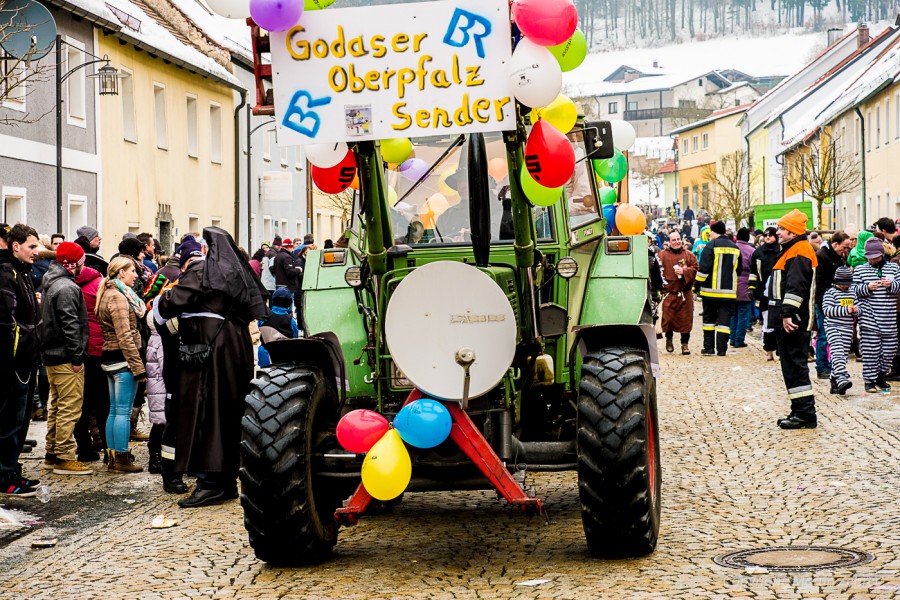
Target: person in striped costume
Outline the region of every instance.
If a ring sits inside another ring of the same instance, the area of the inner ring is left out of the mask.
[[[851,287],[853,280],[853,273],[848,267],[842,266],[836,269],[832,286],[824,294],[821,307],[828,336],[831,359],[831,393],[843,395],[853,386],[846,365],[853,337],[855,320],[859,314],[859,308],[856,303],[856,296]]]
[[[853,290],[857,297],[860,310],[860,334],[863,358],[863,376],[866,392],[873,393],[891,390],[890,385],[885,380],[885,376],[890,369],[893,357],[897,348],[897,332],[893,326],[896,316],[897,297],[900,292],[900,266],[887,260],[884,254],[883,242],[876,238],[870,238],[865,245],[865,258],[867,262],[854,268],[853,279]]]

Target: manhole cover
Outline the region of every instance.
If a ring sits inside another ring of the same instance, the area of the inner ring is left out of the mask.
[[[872,554],[862,551],[828,547],[794,546],[792,547],[779,547],[740,551],[715,557],[714,562],[725,567],[740,569],[751,567],[764,567],[771,571],[791,572],[843,568],[870,563],[875,558]]]

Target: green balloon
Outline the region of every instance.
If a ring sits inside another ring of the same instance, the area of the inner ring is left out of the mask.
[[[587,44],[586,39],[583,33],[580,29],[576,29],[572,36],[564,42],[558,45],[548,47],[548,49],[558,61],[563,72],[571,71],[578,67],[584,60],[587,54]]]
[[[304,10],[318,10],[326,8],[332,5],[336,0],[304,0]]]
[[[520,177],[520,182],[527,198],[534,204],[538,206],[548,207],[560,200],[562,194],[563,186],[553,188],[549,188],[541,185],[533,179],[526,169],[522,169]]]
[[[626,176],[628,168],[627,160],[621,151],[616,149],[613,157],[608,159],[593,161],[593,166],[596,173],[601,179],[610,183],[616,183],[622,180]]]
[[[599,195],[601,205],[611,205],[616,203],[617,197],[616,189],[609,187],[600,188]]]

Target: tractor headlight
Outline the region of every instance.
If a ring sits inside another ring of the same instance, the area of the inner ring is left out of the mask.
[[[561,257],[556,265],[556,269],[559,276],[565,279],[569,279],[575,276],[578,271],[578,264],[573,257]]]
[[[351,266],[346,269],[344,277],[346,283],[350,286],[356,288],[362,286],[362,270],[360,266]]]

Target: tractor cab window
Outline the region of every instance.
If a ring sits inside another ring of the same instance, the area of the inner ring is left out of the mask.
[[[471,230],[469,212],[468,170],[468,136],[445,136],[415,139],[414,156],[400,165],[390,165],[386,172],[394,244],[422,245],[471,243]],[[489,193],[492,242],[512,242],[514,238],[508,170],[504,143],[500,133],[485,134],[488,155]],[[535,208],[535,217],[539,239],[552,239],[550,210],[546,208]]]
[[[566,195],[568,202],[570,228],[574,229],[586,223],[600,218],[596,196],[591,181],[594,176],[590,161],[585,159],[586,153],[583,141],[584,137],[583,131],[573,131],[568,136],[574,147],[576,161],[574,173],[565,187]]]

